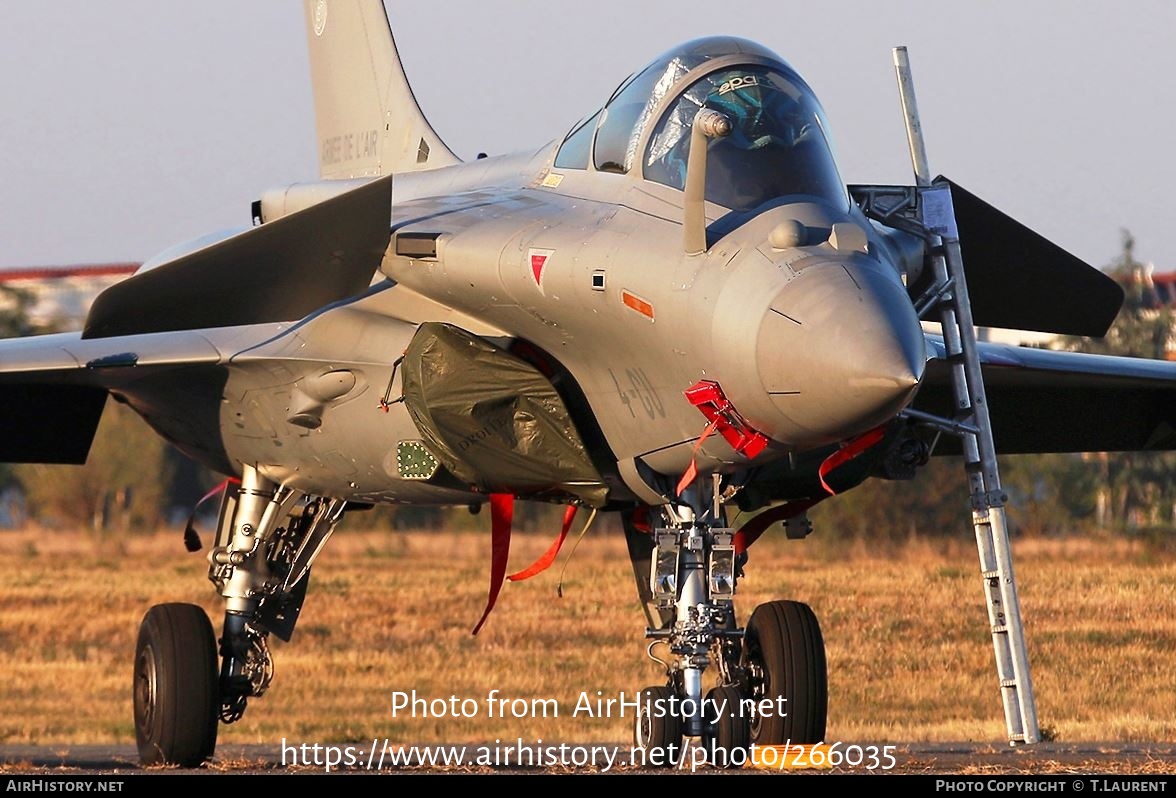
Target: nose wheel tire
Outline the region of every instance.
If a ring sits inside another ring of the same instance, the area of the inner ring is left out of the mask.
[[[705,717],[703,740],[709,763],[717,768],[738,768],[747,762],[750,739],[750,726],[743,702],[744,694],[734,686],[715,687],[708,692],[704,706]]]
[[[758,704],[765,699],[772,701],[772,712],[758,712],[750,723],[751,741],[759,745],[808,744],[823,742],[826,729],[828,696],[825,646],[816,616],[808,605],[793,601],[773,601],[757,606],[747,625],[744,642],[743,662],[749,678],[748,693]]]
[[[134,717],[140,761],[145,765],[168,764],[195,767],[211,757],[215,749],[219,709],[217,644],[210,621],[201,606],[174,603],[153,606],[146,614],[141,624],[136,647],[134,671]]]
[[[675,705],[673,689],[667,686],[654,686],[641,691],[634,730],[634,746],[643,752],[646,765],[656,767],[673,767],[680,761],[683,752],[681,718],[671,712]]]

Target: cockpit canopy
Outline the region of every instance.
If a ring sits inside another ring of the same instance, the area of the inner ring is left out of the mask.
[[[565,139],[554,162],[557,168],[592,168],[598,171],[630,174],[679,189],[684,188],[693,117],[703,108],[717,110],[729,118],[734,130],[727,137],[708,140],[706,200],[734,210],[747,211],[783,196],[810,197],[845,208],[848,200],[831,151],[824,114],[811,90],[781,58],[751,41],[729,37],[710,37],[691,41],[664,54],[620,85],[603,109],[576,127]]]

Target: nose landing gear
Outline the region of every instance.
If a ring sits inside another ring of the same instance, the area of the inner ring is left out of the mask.
[[[665,622],[658,628],[647,628],[650,647],[667,646],[671,656],[664,660],[649,655],[666,668],[666,684],[643,689],[634,731],[635,764],[678,766],[688,750],[682,738],[697,737],[711,766],[738,767],[747,761],[751,746],[823,743],[827,717],[827,666],[823,639],[816,616],[808,605],[793,601],[771,601],[755,608],[745,630],[736,626],[733,598],[740,570],[734,548],[734,530],[698,523],[690,516],[668,513],[669,525],[652,530],[653,550],[648,555],[649,578],[639,592],[647,605],[654,605]],[[717,684],[703,694],[704,670],[717,664]],[[643,534],[627,526],[626,535]]]

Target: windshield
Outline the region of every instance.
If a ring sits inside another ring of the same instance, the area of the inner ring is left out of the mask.
[[[660,119],[650,139],[643,165],[644,178],[680,189],[684,187],[692,121],[702,107],[722,112],[732,122],[733,130],[727,137],[708,140],[706,200],[736,210],[750,210],[779,197],[798,195],[824,200],[843,207],[847,203],[845,188],[837,172],[820,107],[805,85],[768,66],[746,66],[719,70],[701,78],[686,88]]]
[[[779,60],[772,53],[754,42],[732,37],[715,36],[693,40],[667,51],[622,83],[607,103],[596,134],[594,167],[599,171],[627,173],[636,165],[639,144],[652,115],[665,97],[671,96],[680,88],[679,83],[689,72],[714,58],[739,54],[765,60]]]

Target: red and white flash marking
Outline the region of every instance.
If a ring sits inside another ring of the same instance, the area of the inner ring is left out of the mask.
[[[544,290],[542,280],[544,269],[550,256],[554,253],[554,250],[548,249],[530,248],[528,255],[528,262],[535,282],[541,293],[545,293]]]

